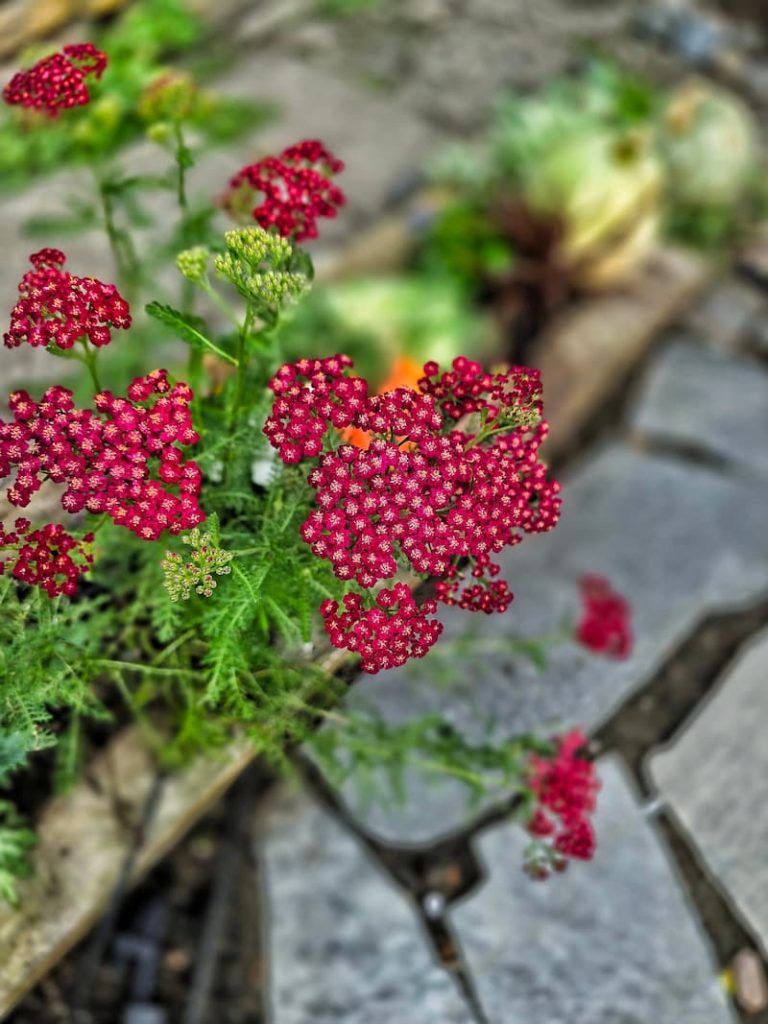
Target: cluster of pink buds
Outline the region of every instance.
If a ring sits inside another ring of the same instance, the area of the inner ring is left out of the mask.
[[[630,655],[633,645],[633,637],[630,618],[631,614],[631,607],[624,597],[616,592],[605,578],[597,575],[586,575],[579,581],[579,585],[583,606],[582,616],[577,628],[577,639],[584,646],[596,653],[615,658],[625,658]]]
[[[86,80],[92,74],[97,80],[101,77],[107,65],[107,56],[90,43],[65,45],[61,52],[54,53],[42,59],[28,69],[17,72],[3,90],[3,99],[8,104],[41,111],[54,118],[63,110],[88,104],[90,96]]]
[[[410,658],[423,657],[437,640],[443,628],[439,620],[427,618],[436,611],[437,604],[433,599],[417,605],[409,586],[398,582],[392,589],[383,589],[378,592],[373,608],[365,609],[361,594],[349,593],[343,598],[344,610],[340,615],[337,601],[328,600],[322,603],[320,609],[332,644],[339,649],[347,649],[360,654],[362,671],[373,673],[383,669],[401,666]]]
[[[132,324],[129,306],[113,284],[107,284],[90,277],[79,277],[62,269],[67,257],[58,249],[46,248],[29,256],[33,269],[25,273],[18,287],[19,299],[12,311],[9,329],[3,335],[5,347],[14,348],[25,342],[33,346],[55,345],[62,349],[71,349],[78,339],[85,338],[97,347],[103,347],[111,341],[111,328],[126,329]]]
[[[551,870],[564,871],[569,858],[587,860],[593,857],[595,850],[595,834],[589,816],[594,812],[599,784],[592,761],[580,753],[588,742],[582,731],[576,730],[556,739],[556,750],[553,756],[531,755],[529,767],[529,784],[538,802],[526,828],[536,841],[527,858],[526,869],[532,878],[545,879]]]
[[[316,222],[319,217],[332,218],[346,201],[344,194],[331,180],[331,176],[343,171],[344,165],[319,140],[305,140],[288,147],[277,157],[270,156],[242,168],[230,181],[225,206],[232,214],[238,214],[246,203],[250,206],[254,192],[262,194],[263,198],[260,203],[248,211],[255,221],[266,230],[274,228],[281,236],[299,241],[318,237]]]
[[[277,396],[264,431],[286,464],[321,456],[307,479],[316,492],[316,504],[300,531],[317,556],[329,560],[337,577],[367,589],[395,576],[399,566],[437,579],[437,600],[486,613],[505,611],[513,597],[504,581],[494,580],[501,568],[491,557],[520,541],[525,534],[547,531],[557,523],[560,505],[559,488],[537,456],[547,429],[542,417],[540,385],[537,372],[517,366],[503,373],[485,374],[477,363],[459,357],[452,371],[437,378],[437,367],[428,363],[418,391],[403,387],[369,397],[366,382],[348,375],[350,359],[337,356],[324,360],[304,360],[283,367],[270,384]],[[392,641],[401,621],[410,620],[413,610],[400,602],[398,615],[385,616],[381,604],[366,613],[357,597],[341,618],[333,608],[324,617],[334,644],[364,650],[364,666],[368,672],[391,666]],[[348,444],[322,451],[326,432],[349,428],[365,431],[370,439],[367,449]],[[428,649],[407,633],[397,650],[418,657]],[[458,592],[465,568],[475,581]],[[420,634],[434,642],[438,632],[426,628]],[[387,642],[373,643],[378,628]]]
[[[40,587],[52,598],[62,594],[70,596],[75,593],[78,580],[88,569],[94,560],[90,548],[94,538],[93,534],[87,534],[81,539],[74,538],[60,524],[48,524],[32,532],[29,519],[19,517],[14,522],[13,530],[6,530],[0,523],[0,576],[8,569],[13,577],[29,585]]]
[[[197,525],[205,518],[197,502],[202,476],[195,462],[185,460],[177,445],[191,445],[200,439],[193,428],[189,409],[192,393],[187,384],[170,385],[166,370],[157,370],[132,382],[125,399],[104,391],[95,397],[96,410],[75,408],[72,392],[60,386],[49,387],[38,404],[23,390],[9,396],[13,421],[0,420],[0,479],[16,469],[16,478],[6,493],[10,503],[24,508],[45,479],[66,485],[61,501],[64,510],[74,514],[84,509],[97,514],[104,514],[146,540],[156,540],[167,528],[172,534]]]

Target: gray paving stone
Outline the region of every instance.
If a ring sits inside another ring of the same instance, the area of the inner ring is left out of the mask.
[[[632,418],[632,427],[641,436],[675,443],[709,452],[730,463],[748,467],[768,475],[768,370],[755,361],[706,349],[692,342],[680,341],[670,346],[655,362],[646,380]]]
[[[750,605],[768,591],[768,483],[761,480],[737,479],[669,458],[641,453],[617,444],[598,453],[564,479],[564,507],[561,522],[550,535],[530,538],[504,558],[504,573],[517,597],[506,616],[475,617],[452,609],[444,615],[445,633],[433,655],[413,668],[360,678],[347,699],[349,708],[373,708],[388,722],[401,723],[423,713],[440,711],[469,737],[480,738],[490,723],[495,737],[575,725],[595,727],[651,676],[667,656],[704,616],[716,610]],[[594,656],[569,640],[551,648],[546,669],[541,673],[507,646],[512,638],[553,634],[578,615],[577,579],[586,572],[604,573],[632,603],[636,649],[627,661],[610,661]],[[468,813],[464,786],[443,777],[428,778],[410,773],[406,805],[394,809],[377,802],[363,812],[370,827],[387,838],[407,842],[427,840],[461,825]],[[470,634],[476,638],[468,652],[456,645]],[[354,782],[345,785],[344,796],[355,804]]]
[[[618,760],[611,758],[598,763],[603,786],[595,820],[599,845],[595,859],[588,864],[572,863],[564,875],[533,883],[517,869],[525,840],[519,829],[507,825],[486,834],[478,843],[491,875],[479,893],[462,904],[453,914],[480,997],[492,1024],[530,1021],[565,1024],[581,1021],[597,1024],[720,1024],[735,1021],[716,978],[710,952],[655,832],[643,818],[631,786]]]
[[[750,323],[758,314],[767,312],[765,298],[759,289],[734,278],[728,278],[715,287],[701,303],[697,305],[687,320],[687,327],[694,334],[712,345],[725,351],[733,351],[740,347],[748,331]]]
[[[592,864],[571,864],[567,873],[542,884],[529,881],[520,868],[525,837],[516,826],[500,826],[477,841],[490,875],[481,888],[451,912],[490,1024],[535,1021],[557,1024],[582,1020],[594,1024],[726,1024],[733,1020],[717,981],[706,945],[655,835],[642,816],[629,783],[617,761],[605,758],[598,766],[603,785],[596,817],[599,851]],[[272,1022],[281,1024],[471,1024],[472,1019],[449,978],[433,964],[415,917],[402,894],[394,889],[355,840],[306,797],[283,792],[261,821],[260,847],[267,895]]]
[[[433,123],[464,135],[480,131],[501,91],[533,87],[572,66],[574,53],[584,38],[613,47],[627,25],[631,4],[601,1],[578,5],[559,0],[539,0],[535,5],[524,0],[475,0],[470,4],[439,0],[390,0],[352,18],[339,19],[336,27],[346,66],[363,80],[372,79]],[[297,35],[290,27],[282,37],[285,44]],[[318,55],[325,65],[331,64],[330,54]]]
[[[412,910],[364,853],[356,841],[307,797],[284,792],[261,820],[260,851],[265,871],[269,929],[268,959],[271,966],[272,1024],[460,1024],[470,1024],[471,1019],[450,977],[433,962]]]
[[[664,751],[650,758],[650,774],[659,791],[691,837],[704,862],[760,938],[764,950],[768,950],[768,817],[764,812],[765,779],[768,774],[768,747],[765,736],[765,724],[768,719],[768,631],[753,640],[724,676],[712,698]]]

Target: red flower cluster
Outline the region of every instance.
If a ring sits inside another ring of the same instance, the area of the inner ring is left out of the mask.
[[[243,167],[230,181],[230,190],[225,200],[225,206],[233,213],[239,212],[246,200],[250,206],[253,191],[263,193],[264,197],[260,204],[249,211],[258,224],[266,230],[274,227],[281,236],[294,238],[298,242],[318,236],[316,222],[319,217],[335,217],[338,209],[347,201],[343,192],[330,180],[331,176],[342,171],[345,166],[319,140],[305,140],[287,148],[277,157],[267,157],[256,163]]]
[[[361,655],[361,666],[364,671],[372,673],[402,665],[410,658],[424,657],[438,639],[443,627],[439,620],[427,618],[436,611],[436,601],[427,601],[418,607],[409,586],[398,582],[393,588],[380,590],[373,608],[365,610],[360,594],[349,593],[343,598],[344,611],[338,615],[338,602],[329,600],[323,602],[320,607],[331,642],[337,648],[348,649]]]
[[[508,373],[491,374],[484,371],[478,362],[459,356],[453,362],[451,371],[440,374],[438,364],[430,361],[424,365],[425,377],[419,381],[421,389],[435,399],[446,417],[457,420],[474,413],[485,415],[488,423],[497,418],[504,409],[524,408],[534,410],[540,415],[542,411],[540,374],[538,370],[525,367],[515,367]]]
[[[368,390],[367,382],[361,378],[346,378],[341,375],[353,363],[347,356],[338,355],[323,359],[303,359],[294,364],[285,364],[270,381],[270,387],[277,396],[271,413],[264,426],[264,433],[279,452],[281,460],[287,464],[298,463],[301,459],[318,456],[323,449],[323,439],[328,429],[329,422],[338,430],[348,427],[364,408]]]
[[[22,517],[15,519],[13,531],[7,531],[0,523],[0,575],[4,574],[8,562],[14,561],[10,571],[15,578],[27,584],[40,587],[52,598],[62,594],[71,596],[75,591],[79,577],[85,573],[93,562],[90,546],[94,539],[93,534],[86,534],[81,541],[67,533],[62,525],[50,524],[30,532],[31,521]]]
[[[66,45],[62,51],[49,55],[28,69],[17,72],[3,90],[3,98],[6,103],[43,111],[51,117],[57,117],[60,110],[88,104],[90,96],[86,81],[91,74],[100,79],[107,65],[107,56],[90,43]]]
[[[612,588],[609,582],[601,576],[587,575],[580,580],[579,584],[583,605],[583,613],[577,628],[577,639],[584,646],[597,653],[616,658],[627,658],[632,651],[633,637],[630,620],[631,608],[628,602]]]
[[[58,249],[46,248],[29,256],[33,268],[24,275],[18,289],[20,298],[12,311],[9,329],[2,337],[7,348],[19,347],[24,341],[34,346],[54,344],[62,349],[71,349],[79,338],[87,338],[94,346],[101,347],[111,342],[111,328],[127,329],[132,323],[128,304],[120,295],[115,285],[103,283],[93,278],[78,277],[62,269],[67,257]]]
[[[557,739],[557,750],[551,758],[533,754],[530,761],[530,786],[537,799],[537,806],[527,827],[529,832],[537,839],[551,842],[551,855],[547,864],[535,857],[527,866],[533,877],[546,878],[551,867],[561,870],[567,865],[567,858],[590,860],[595,852],[595,835],[588,816],[594,812],[599,784],[593,763],[579,753],[588,741],[581,731],[575,730]]]
[[[38,404],[23,390],[10,395],[11,422],[0,421],[0,479],[16,469],[16,479],[6,493],[10,503],[24,508],[45,478],[67,486],[61,500],[65,510],[74,514],[84,509],[96,514],[105,513],[118,525],[123,525],[143,539],[156,540],[167,528],[172,534],[193,527],[205,518],[197,502],[202,473],[193,461],[185,462],[177,444],[188,445],[199,441],[190,417],[191,388],[181,382],[171,387],[165,370],[154,370],[144,378],[135,378],[123,399],[105,391],[95,397],[96,410],[75,408],[71,391],[59,386],[50,387]],[[178,487],[178,496],[167,485]]]
[[[305,361],[281,368],[271,385],[278,395],[264,429],[285,463],[319,455],[326,429],[351,427],[366,431],[373,438],[366,450],[348,444],[324,453],[308,477],[318,504],[300,530],[315,554],[330,561],[337,576],[368,589],[397,574],[398,556],[417,573],[438,577],[437,598],[476,612],[505,611],[513,597],[504,582],[489,582],[501,569],[490,557],[521,540],[524,534],[551,530],[559,518],[559,485],[550,479],[537,454],[547,429],[541,418],[540,386],[535,371],[515,367],[505,374],[485,375],[477,363],[456,359],[453,372],[432,383],[429,363],[419,392],[404,387],[369,398],[365,381],[343,376],[351,364],[347,357]],[[468,560],[475,582],[459,595],[459,565]],[[466,415],[468,430],[446,429],[445,412],[451,420]],[[368,625],[381,625],[381,615],[376,613]],[[376,665],[375,650],[365,663]],[[382,654],[378,668],[388,663]],[[346,636],[343,625],[336,637]]]

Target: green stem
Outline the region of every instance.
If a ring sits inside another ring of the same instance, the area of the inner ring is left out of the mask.
[[[189,166],[189,150],[184,140],[181,124],[174,120],[173,129],[175,146],[176,180],[176,194],[180,215],[182,248],[187,249],[191,243],[190,233],[189,206],[186,183],[186,173]],[[195,296],[195,283],[183,277],[181,296],[181,309],[186,314],[193,312]],[[189,357],[189,369],[193,384],[199,382],[203,355],[192,350]]]
[[[102,213],[104,230],[107,236],[122,288],[126,291],[129,302],[132,300],[134,291],[139,279],[139,267],[137,255],[129,235],[116,224],[115,211],[107,177],[100,169],[93,167]]]
[[[160,652],[154,659],[152,663],[152,667],[157,667],[161,662],[165,660],[181,646],[198,634],[197,629],[191,628],[182,634]]]
[[[242,410],[248,364],[247,353],[247,340],[251,329],[253,314],[253,304],[249,300],[242,325],[238,334],[236,355],[237,371],[235,386],[235,392],[229,418],[229,431],[232,436],[237,432]],[[234,450],[230,448],[230,459]]]
[[[100,380],[97,367],[98,357],[98,352],[90,349],[87,340],[81,337],[80,341],[83,347],[83,353],[82,360],[86,366],[91,376],[96,393],[100,393],[103,389]]]
[[[471,785],[478,786],[487,786],[488,775],[476,772],[440,760],[406,752],[406,757],[411,764],[418,768],[435,773],[453,776]],[[313,714],[339,725],[344,728],[354,729],[355,725],[354,721],[335,711],[312,707],[299,700],[291,702]],[[365,746],[368,751],[387,754],[388,750],[386,745],[366,740]],[[499,785],[509,786],[507,782],[503,782]]]
[[[128,708],[135,718],[138,726],[149,746],[159,752],[164,749],[166,739],[159,734],[139,704],[133,697],[119,672],[112,672],[112,679]]]
[[[100,518],[94,527],[87,532],[95,534],[110,520],[108,514],[104,513]]]
[[[204,291],[230,322],[239,330],[242,326],[239,318],[233,309],[211,285],[206,279],[199,282],[200,288]]]
[[[184,216],[188,211],[188,201],[186,191],[186,173],[187,165],[185,157],[189,152],[185,143],[181,127],[178,121],[174,121],[173,126],[175,145],[175,155],[177,170],[177,201],[180,209]],[[183,231],[186,231],[186,224],[183,224]]]
[[[95,659],[92,664],[101,668],[135,672],[139,674],[150,675],[164,675],[178,677],[182,676],[187,677],[200,678],[201,672],[196,670],[176,668],[165,668],[133,662],[111,659]]]

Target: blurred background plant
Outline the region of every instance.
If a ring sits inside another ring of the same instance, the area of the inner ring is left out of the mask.
[[[737,240],[768,208],[754,117],[740,99],[708,82],[692,80],[666,91],[608,61],[593,60],[579,73],[554,81],[532,95],[501,97],[491,127],[478,145],[454,145],[437,156],[428,170],[437,187],[425,210],[425,225],[415,260],[424,271],[444,273],[482,304],[491,304],[516,355],[523,359],[527,345],[553,313],[577,294],[623,288],[640,273],[662,237],[717,252]]]

